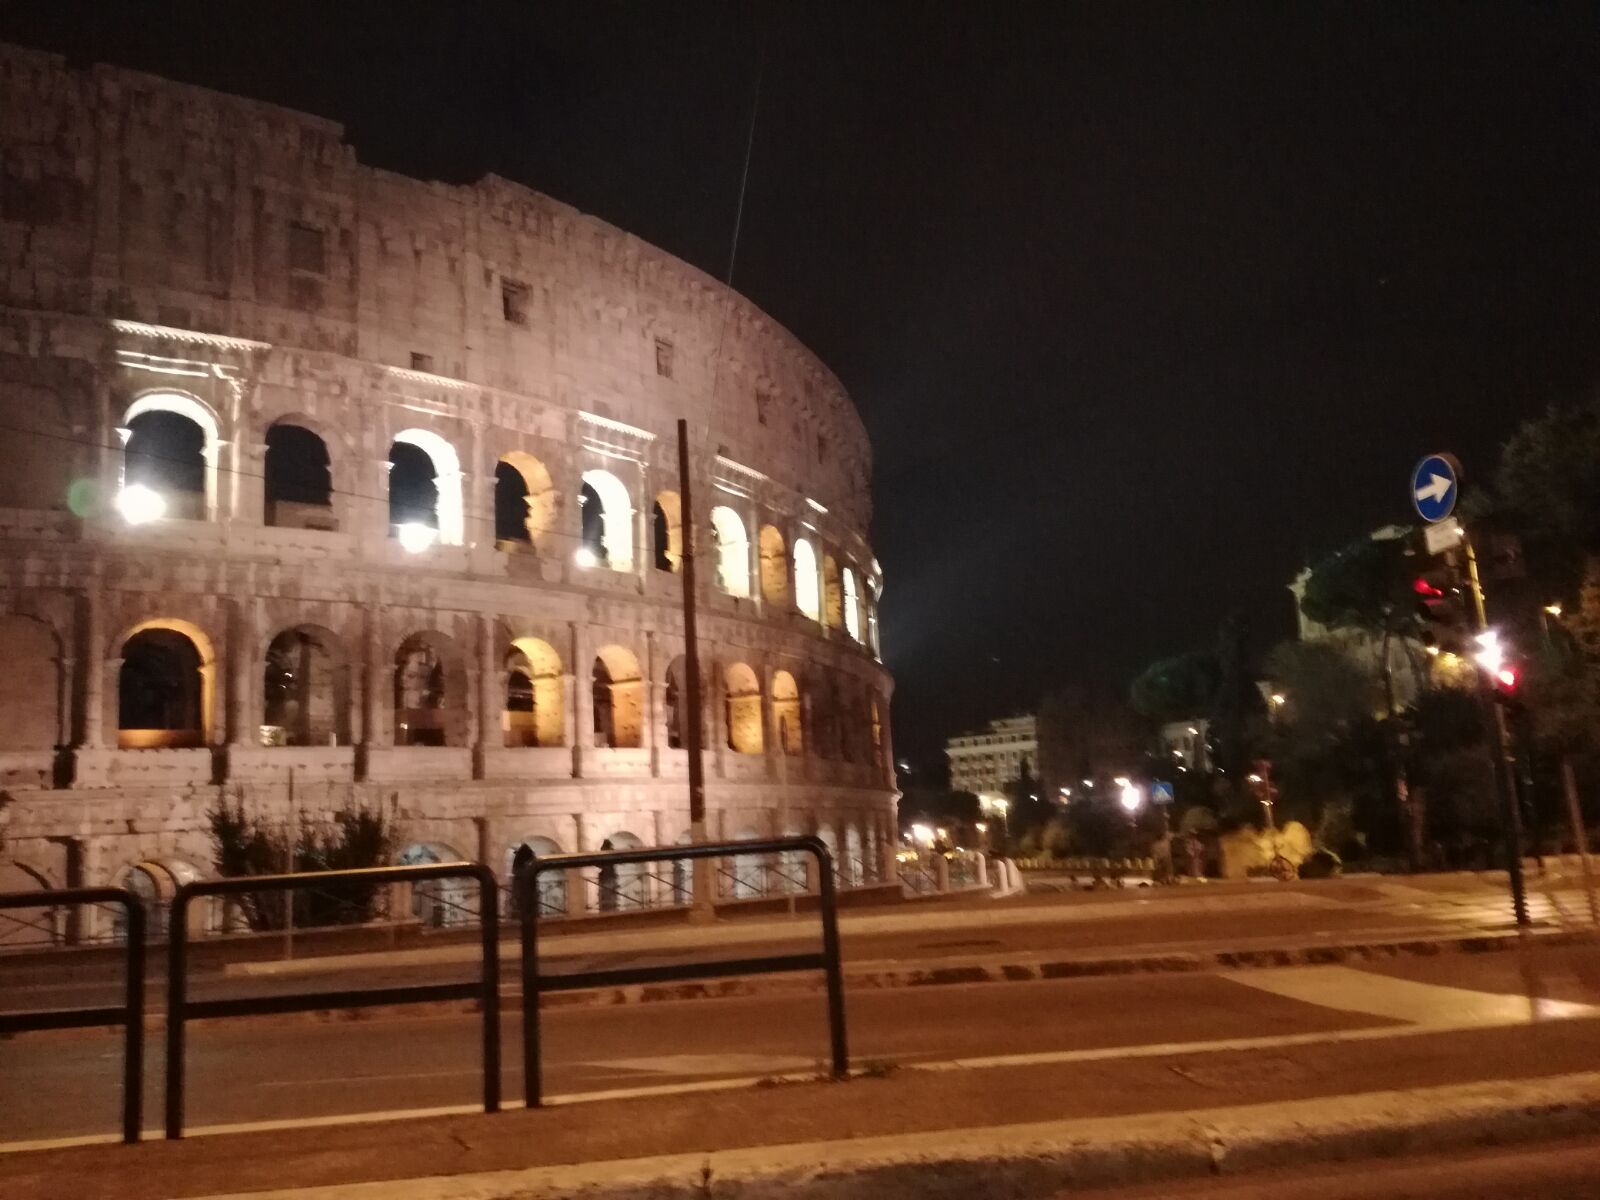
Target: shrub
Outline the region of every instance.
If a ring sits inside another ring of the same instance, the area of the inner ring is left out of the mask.
[[[1319,879],[1332,877],[1340,872],[1342,864],[1338,856],[1328,849],[1317,849],[1302,862],[1299,869],[1299,877],[1303,879]]]

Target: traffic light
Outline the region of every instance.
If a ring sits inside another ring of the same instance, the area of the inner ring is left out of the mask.
[[[1416,599],[1415,615],[1419,626],[1419,639],[1430,654],[1444,650],[1461,653],[1469,626],[1465,591],[1452,568],[1438,565],[1414,577],[1412,591]]]

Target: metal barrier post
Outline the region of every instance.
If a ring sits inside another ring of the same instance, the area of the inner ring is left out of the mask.
[[[146,950],[146,917],[143,905],[130,895],[125,905],[127,946],[124,1031],[123,1138],[126,1143],[137,1143],[141,1138],[143,1085],[144,1013]]]
[[[480,892],[481,982],[483,1078],[483,1104],[486,1112],[492,1113],[500,1111],[500,1013],[498,935],[498,886],[493,876],[486,871],[478,879]]]
[[[823,936],[823,951],[828,999],[833,1078],[842,1079],[848,1075],[848,1055],[844,1007],[840,948],[837,924],[835,880],[826,846],[817,839],[813,850],[817,857],[821,886],[820,901]]]
[[[530,1108],[542,1105],[542,1070],[540,1036],[540,981],[536,924],[539,914],[537,856],[524,869],[526,881],[521,890],[519,919],[518,923],[521,945],[522,1018],[524,1087],[525,1105]]]
[[[122,1005],[0,1013],[0,1036],[51,1029],[82,1028],[121,1024],[124,1029],[122,1132],[124,1142],[136,1143],[141,1139],[144,1032],[144,973],[146,962],[145,913],[141,900],[124,887],[63,888],[0,894],[0,910],[50,908],[53,917],[59,907],[111,903],[122,905],[126,918],[126,939],[124,999]]]
[[[183,1133],[185,1098],[185,1026],[187,1014],[187,921],[189,894],[186,884],[179,887],[171,902],[169,911],[168,940],[167,1024],[164,1097],[165,1135],[167,1139],[180,1139]]]

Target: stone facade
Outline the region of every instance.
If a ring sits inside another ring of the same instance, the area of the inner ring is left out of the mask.
[[[880,573],[868,544],[870,452],[862,425],[840,384],[810,352],[743,298],[668,254],[540,194],[493,176],[459,188],[362,167],[333,122],[116,68],[70,69],[56,56],[0,46],[0,704],[0,888],[119,882],[142,862],[204,873],[213,858],[205,814],[222,798],[286,822],[291,786],[303,820],[326,820],[344,806],[383,807],[413,844],[505,866],[513,846],[537,836],[565,850],[598,848],[609,839],[671,844],[687,830],[686,764],[677,720],[683,550],[675,421],[690,428],[711,833],[730,837],[816,830],[859,862],[847,883],[892,874],[895,789],[887,721],[891,681],[876,656]],[[323,495],[300,495],[319,465],[284,468],[288,431],[326,456]],[[420,461],[424,504],[412,522],[390,484]],[[128,501],[148,482],[166,515],[137,525]]]

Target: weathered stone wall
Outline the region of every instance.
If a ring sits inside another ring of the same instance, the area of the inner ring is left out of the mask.
[[[816,831],[888,850],[895,794],[888,738],[868,736],[869,706],[885,711],[891,682],[874,655],[879,571],[867,543],[869,452],[860,421],[837,382],[805,348],[742,298],[669,255],[529,189],[492,177],[467,188],[420,182],[362,166],[330,121],[113,68],[70,70],[55,56],[0,45],[0,663],[0,861],[51,884],[108,882],[145,858],[210,864],[205,812],[224,797],[286,821],[289,791],[313,821],[353,803],[388,807],[414,842],[437,843],[500,868],[514,841],[536,835],[588,850],[618,832],[670,843],[687,827],[684,751],[669,746],[668,665],[682,653],[681,576],[655,567],[651,512],[657,496],[676,522],[676,419],[690,421],[700,567],[709,800],[714,830]],[[132,750],[117,713],[125,644],[151,627],[181,632],[198,651],[202,723],[191,746]],[[179,413],[204,432],[204,486],[191,515],[132,526],[117,513],[130,422],[150,411]],[[315,745],[266,745],[264,671],[273,637],[295,628],[313,630],[339,683],[318,693]],[[391,445],[400,434],[436,449],[438,545],[410,554],[395,539],[388,497]],[[265,501],[266,437],[274,424],[294,424],[322,438],[332,487],[328,506]],[[422,634],[441,661],[446,745],[406,745],[394,701],[400,646]],[[513,643],[528,638],[551,648],[537,747],[507,742],[507,665]],[[614,694],[614,711],[641,727],[636,749],[595,745],[590,671],[599,649],[622,646],[637,664],[638,681]],[[625,506],[606,510],[620,570],[581,564],[579,486],[597,470],[619,482]],[[745,527],[747,596],[715,588],[711,506],[729,506]],[[495,541],[495,467],[504,459],[528,481],[531,540]],[[802,538],[830,572],[821,623],[795,610],[794,547]],[[800,700],[780,702],[805,752],[781,756],[771,685],[777,671],[799,681]],[[761,696],[729,707],[724,688],[730,665],[748,666]],[[848,633],[833,572],[843,565],[862,583]]]

